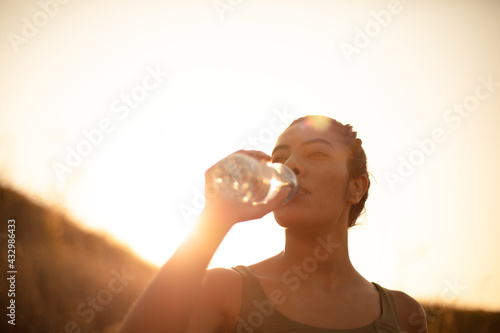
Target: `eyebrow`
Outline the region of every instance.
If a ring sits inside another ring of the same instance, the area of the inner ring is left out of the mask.
[[[316,143],[322,143],[327,145],[334,150],[336,149],[334,147],[328,140],[320,138],[314,138],[316,139],[311,139],[306,141],[301,145],[304,146]],[[274,148],[271,155],[272,155],[278,150],[284,149],[288,149],[290,148],[288,145],[284,144],[283,145],[279,145]]]

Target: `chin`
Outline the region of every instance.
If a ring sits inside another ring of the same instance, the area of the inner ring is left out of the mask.
[[[307,224],[307,222],[311,217],[306,214],[301,214],[292,209],[286,209],[283,207],[273,212],[276,222],[282,227],[286,228],[301,225]]]
[[[282,206],[274,211],[273,214],[277,224],[286,229],[292,229],[306,233],[313,233],[319,230],[323,230],[332,226],[332,221],[338,220],[338,216],[333,212],[328,212],[329,214],[325,213],[324,209],[319,207],[306,209],[301,205],[294,205],[293,201],[288,204]]]

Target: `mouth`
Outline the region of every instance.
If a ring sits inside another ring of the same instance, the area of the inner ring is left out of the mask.
[[[301,186],[299,186],[296,193],[295,192],[296,197],[298,195],[303,195],[308,193],[308,191],[304,188]]]

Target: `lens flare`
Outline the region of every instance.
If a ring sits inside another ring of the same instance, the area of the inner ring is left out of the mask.
[[[316,115],[308,117],[308,119],[301,124],[301,129],[304,129],[311,128],[317,131],[325,131],[328,129],[329,123],[328,118],[324,116],[319,115]]]

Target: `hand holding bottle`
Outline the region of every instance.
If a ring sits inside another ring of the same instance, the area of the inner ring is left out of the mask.
[[[270,156],[258,151],[238,151],[222,160],[207,170],[205,177],[206,181],[206,200],[205,213],[216,214],[217,218],[233,224],[238,222],[260,218],[291,199],[297,189],[297,180],[292,170],[281,164],[270,164]]]

